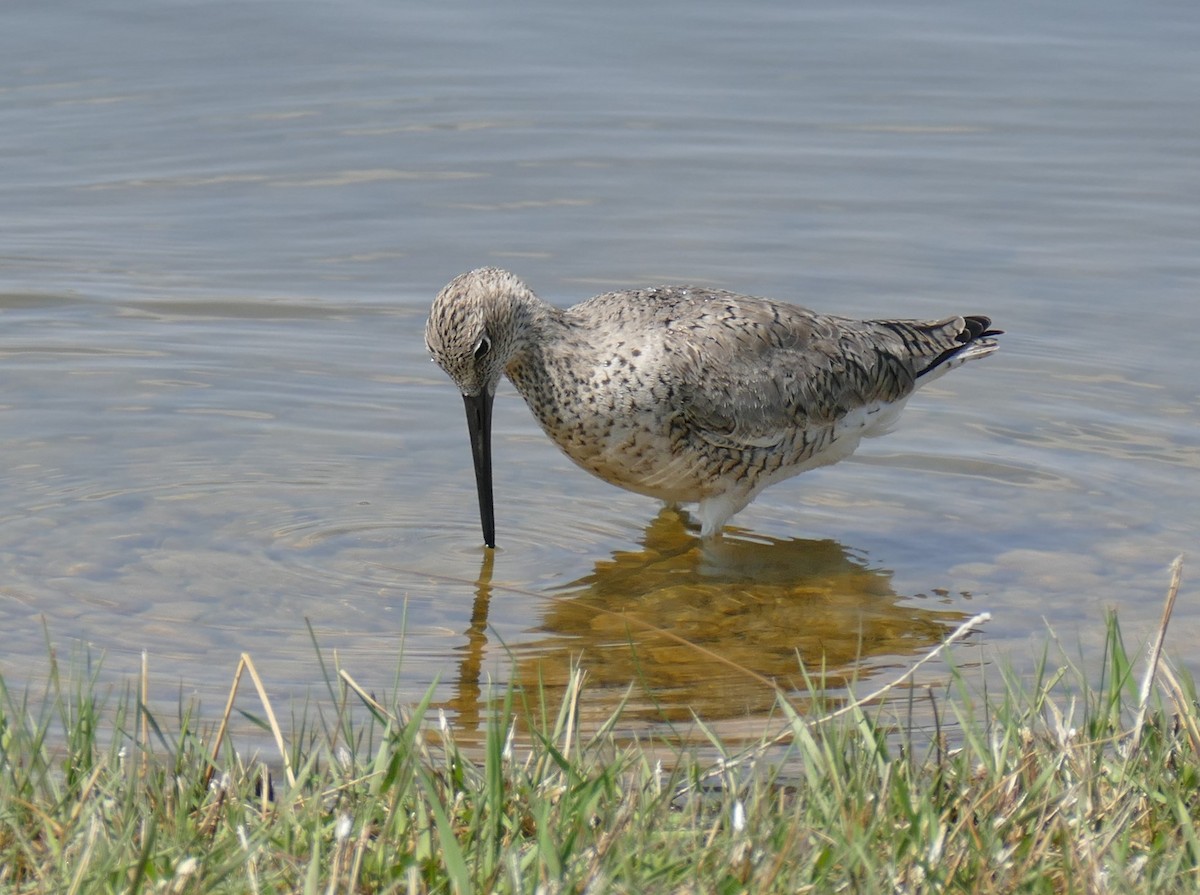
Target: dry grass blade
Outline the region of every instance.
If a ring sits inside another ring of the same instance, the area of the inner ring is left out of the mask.
[[[1175,704],[1175,717],[1187,734],[1190,743],[1194,753],[1200,756],[1200,722],[1197,718],[1195,707],[1169,663],[1161,663],[1159,672]]]
[[[362,700],[380,721],[399,729],[412,724],[413,710],[394,708],[390,710],[381,704],[376,698],[357,682],[347,670],[339,668],[337,674],[344,684]],[[417,734],[412,741],[412,746],[424,761],[432,763],[433,759],[423,737]],[[417,719],[423,718],[429,701],[432,697],[432,687],[415,711]]]
[[[387,718],[394,723],[400,723],[397,718],[383,706],[354,679],[346,669],[338,668],[338,675],[349,688],[367,705],[381,717]]]
[[[267,716],[268,723],[281,757],[289,786],[295,788],[296,779],[283,735],[274,713],[264,685],[257,671],[249,654],[243,653],[240,661],[244,664],[254,683],[261,703]]]
[[[94,817],[89,825],[83,852],[75,863],[75,871],[70,886],[67,890],[66,895],[76,895],[81,889],[85,873],[90,863],[90,859],[97,842],[99,825]]]
[[[141,654],[140,679],[140,695],[141,701],[139,733],[140,740],[139,744],[141,756],[140,773],[143,780],[148,772],[149,750],[149,710],[148,653],[144,649]]]
[[[564,700],[564,706],[566,713],[562,738],[562,751],[564,756],[570,756],[573,740],[576,733],[579,703],[586,674],[582,668],[577,668],[572,671],[568,686],[568,692]]]
[[[867,695],[854,700],[834,711],[805,723],[811,728],[829,723],[883,698],[889,692],[912,678],[921,667],[931,661],[948,648],[991,619],[991,613],[985,612],[972,617],[962,624],[944,640],[898,677]],[[718,762],[717,768],[705,775],[700,779],[710,779],[723,773],[728,769],[758,759],[771,748],[789,740],[796,735],[790,722],[788,727],[742,754]],[[695,784],[680,788],[680,792],[688,792]]]
[[[213,743],[211,758],[208,770],[205,777],[205,786],[209,784],[219,761],[221,747],[228,729],[229,722],[240,683],[241,677],[245,669],[245,654],[243,654],[237,665],[229,693]]]
[[[857,710],[884,697],[887,693],[911,679],[921,667],[939,655],[950,646],[990,620],[992,614],[985,612],[972,617],[962,624],[948,637],[919,660],[897,678],[869,694],[853,701],[839,709],[811,722],[813,724],[824,724]]]
[[[226,735],[243,672],[249,672],[268,720],[268,724],[279,751],[289,786],[294,788],[296,780],[291,761],[281,729],[277,721],[265,688],[249,654],[243,653],[240,657],[234,676],[230,691],[213,744],[211,761],[205,782],[210,782],[214,770],[218,763],[221,746]]]
[[[1131,755],[1139,748],[1149,700],[1158,671],[1167,630],[1173,611],[1182,577],[1183,555],[1176,557],[1171,566],[1171,578],[1156,636],[1148,655],[1148,663],[1139,694],[1138,710],[1135,719],[1130,748]]]

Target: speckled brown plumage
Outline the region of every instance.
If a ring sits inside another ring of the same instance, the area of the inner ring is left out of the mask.
[[[997,346],[987,317],[951,317],[940,321],[882,320],[860,321],[815,313],[786,303],[705,288],[674,286],[606,293],[565,310],[546,304],[512,273],[489,267],[458,276],[437,295],[425,332],[431,356],[459,386],[471,414],[472,399],[487,402],[486,423],[490,423],[490,399],[501,376],[507,375],[552,440],[576,463],[610,483],[672,503],[698,502],[702,536],[713,535],[765,487],[806,470],[845,458],[864,437],[886,433],[915,388],[965,361],[991,353]],[[489,452],[486,509],[481,478],[481,511],[491,509]]]

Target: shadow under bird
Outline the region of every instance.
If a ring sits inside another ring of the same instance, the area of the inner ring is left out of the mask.
[[[719,534],[724,523],[771,484],[848,457],[863,439],[888,432],[913,390],[966,361],[992,353],[997,346],[988,316],[956,316],[937,321],[851,319],[815,313],[788,303],[701,287],[669,286],[605,293],[564,310],[542,301],[515,274],[487,267],[456,276],[435,298],[425,332],[427,350],[460,390],[465,403],[485,544],[496,546],[490,431],[494,393],[502,376],[508,377],[551,439],[574,462],[605,481],[670,504],[697,503],[703,539]]]

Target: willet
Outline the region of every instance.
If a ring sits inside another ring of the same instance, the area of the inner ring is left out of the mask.
[[[862,438],[889,432],[912,391],[963,362],[992,353],[997,346],[987,316],[956,316],[937,321],[857,320],[814,313],[791,304],[702,287],[670,286],[606,293],[564,310],[542,301],[515,274],[486,267],[457,276],[436,297],[424,332],[428,351],[459,388],[465,402],[485,544],[495,547],[490,431],[494,393],[503,374],[510,379],[550,438],[577,464],[608,482],[671,504],[698,502],[702,538],[717,535],[726,521],[773,483],[850,456]]]

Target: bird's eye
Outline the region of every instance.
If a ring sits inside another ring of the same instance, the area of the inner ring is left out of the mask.
[[[491,341],[487,335],[484,335],[480,340],[474,350],[474,356],[476,360],[480,360],[486,356],[490,350],[491,346]]]

